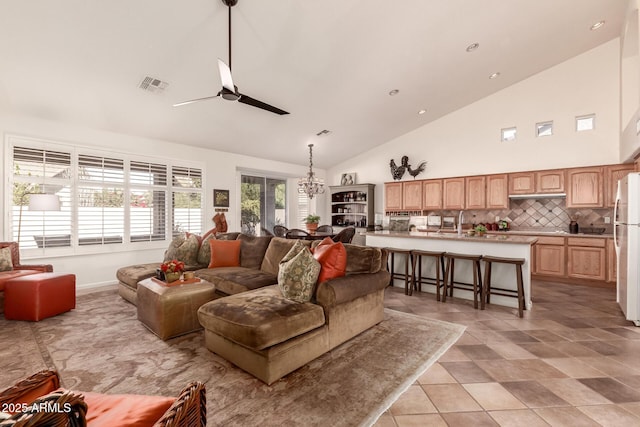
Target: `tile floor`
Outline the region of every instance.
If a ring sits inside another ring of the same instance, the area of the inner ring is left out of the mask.
[[[640,329],[624,319],[615,299],[615,289],[609,289],[534,281],[532,297],[533,309],[525,312],[524,319],[517,318],[517,310],[491,305],[485,311],[474,310],[470,301],[455,299],[442,303],[435,302],[435,294],[418,292],[406,297],[402,288],[388,288],[385,300],[386,307],[430,318],[463,324],[468,327],[461,339],[409,388],[376,423],[375,427],[436,426],[640,426]]]

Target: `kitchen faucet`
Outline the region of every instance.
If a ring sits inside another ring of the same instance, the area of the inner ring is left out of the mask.
[[[457,232],[458,235],[462,235],[462,230],[463,214],[463,210],[460,210],[459,215],[458,221]]]

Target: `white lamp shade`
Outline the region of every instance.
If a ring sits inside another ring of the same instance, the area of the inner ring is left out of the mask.
[[[54,194],[31,194],[29,197],[29,211],[58,211],[61,209],[60,200],[58,196]]]

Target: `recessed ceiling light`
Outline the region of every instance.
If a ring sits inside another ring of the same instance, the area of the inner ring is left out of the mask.
[[[399,90],[398,89],[394,89],[390,91],[389,94],[391,96],[393,96],[399,93]]]
[[[496,72],[492,74],[488,77],[491,79],[495,79],[500,76],[500,73],[498,72]]]
[[[470,45],[466,48],[467,53],[468,52],[472,52],[479,48],[479,43],[474,43]]]
[[[419,113],[417,114],[422,115],[426,113],[426,110],[424,109],[422,109],[417,112]]]
[[[599,21],[593,24],[590,28],[592,31],[601,28],[603,25],[604,27],[605,21],[603,20],[601,21]]]

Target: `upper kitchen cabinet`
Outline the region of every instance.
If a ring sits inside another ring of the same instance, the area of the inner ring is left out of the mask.
[[[524,194],[531,194],[535,193],[535,172],[522,172],[520,173],[512,173],[508,175],[508,182],[509,194],[513,195]]]
[[[465,205],[466,209],[486,209],[486,176],[465,177],[466,196]]]
[[[443,179],[443,209],[465,209],[465,180],[464,176],[459,178],[453,178]]]
[[[422,181],[407,181],[402,183],[403,193],[403,198],[402,205],[404,210],[422,210],[422,194],[423,188]]]
[[[631,172],[634,172],[635,168],[635,164],[631,163],[629,164],[611,165],[605,167],[605,199],[606,207],[613,207],[615,204],[617,189],[617,185],[619,180]]]
[[[508,174],[501,174],[499,175],[489,175],[486,179],[486,207],[489,209],[509,209],[508,188]]]
[[[603,167],[587,167],[585,168],[575,168],[567,171],[567,180],[568,184],[567,193],[567,200],[566,204],[568,208],[579,208],[604,207],[604,202]]]
[[[401,182],[392,182],[390,183],[385,183],[384,190],[385,188],[385,210],[390,211],[395,211],[402,210],[402,204],[403,188]]]
[[[422,208],[426,210],[442,209],[443,203],[443,183],[441,179],[435,180],[428,180],[422,181],[423,185],[422,193],[423,197]]]
[[[542,171],[535,171],[536,194],[562,193],[565,193],[565,170],[546,170]]]

